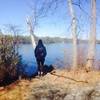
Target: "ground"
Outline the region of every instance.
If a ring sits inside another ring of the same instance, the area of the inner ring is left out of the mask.
[[[10,85],[5,88],[1,87],[0,90],[0,100],[100,100],[100,71],[93,71],[87,72],[84,70],[71,71],[63,70],[56,70],[55,73],[49,73],[46,75],[42,77],[38,77],[34,78],[30,81],[31,80],[26,80],[22,79],[21,81],[17,81],[14,83]]]

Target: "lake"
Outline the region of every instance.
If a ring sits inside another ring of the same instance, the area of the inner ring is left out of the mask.
[[[56,66],[58,68],[67,68],[71,66],[72,64],[72,50],[73,48],[72,43],[56,43],[52,44],[49,44],[45,45],[45,46],[47,50],[47,55],[46,59],[45,64],[49,65],[52,64]],[[26,66],[25,70],[27,73],[29,72],[32,73],[36,71],[37,69],[36,61],[34,55],[34,51],[31,44],[23,44],[25,45],[20,45],[19,49],[19,53],[22,55],[23,63],[27,65],[27,68]],[[87,52],[87,46],[88,48],[87,44],[81,43],[82,44],[78,45],[79,49],[78,51],[79,55],[79,62],[81,63],[86,62]],[[96,58],[95,63],[96,61],[95,65],[97,69],[97,66],[99,69],[100,53],[100,44],[97,44],[96,47],[96,55],[95,60]]]

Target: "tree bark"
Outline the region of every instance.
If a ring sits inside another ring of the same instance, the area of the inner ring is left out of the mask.
[[[94,64],[95,57],[96,43],[96,0],[91,0],[91,25],[90,29],[89,42],[88,56],[86,68],[89,69],[93,68]]]
[[[74,8],[73,7],[72,0],[68,0],[68,3],[71,17],[72,21],[71,26],[72,33],[73,43],[73,64],[72,69],[76,69],[78,67],[78,63],[77,50],[77,20],[75,14]]]
[[[36,26],[32,26],[32,22],[31,19],[28,18],[27,21],[28,28],[30,33],[32,44],[34,50],[36,46],[35,38],[34,29],[35,28],[32,28]]]

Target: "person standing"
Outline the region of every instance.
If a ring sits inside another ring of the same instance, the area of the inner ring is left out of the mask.
[[[45,58],[47,54],[46,48],[45,47],[41,39],[37,42],[39,43],[36,45],[35,51],[34,49],[35,57],[37,62],[38,70],[38,74],[40,77],[43,73],[43,65],[44,67]]]

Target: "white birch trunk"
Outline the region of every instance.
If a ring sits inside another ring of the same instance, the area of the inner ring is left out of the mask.
[[[68,0],[68,2],[70,13],[72,20],[72,27],[71,25],[72,31],[73,45],[73,64],[72,69],[76,69],[78,67],[78,63],[77,50],[77,26],[75,13],[72,2],[72,0]]]
[[[88,56],[87,62],[87,66],[86,64],[87,69],[89,69],[93,68],[94,64],[95,57],[96,43],[96,0],[91,0],[91,25],[90,29],[89,42]]]
[[[32,23],[30,19],[27,19],[27,23],[30,34],[31,38],[31,42],[32,42],[33,49],[35,49],[36,45],[34,32],[34,28],[33,27],[35,26],[32,26]]]
[[[30,34],[32,43],[33,49],[35,49],[36,45],[35,38],[33,34]]]

